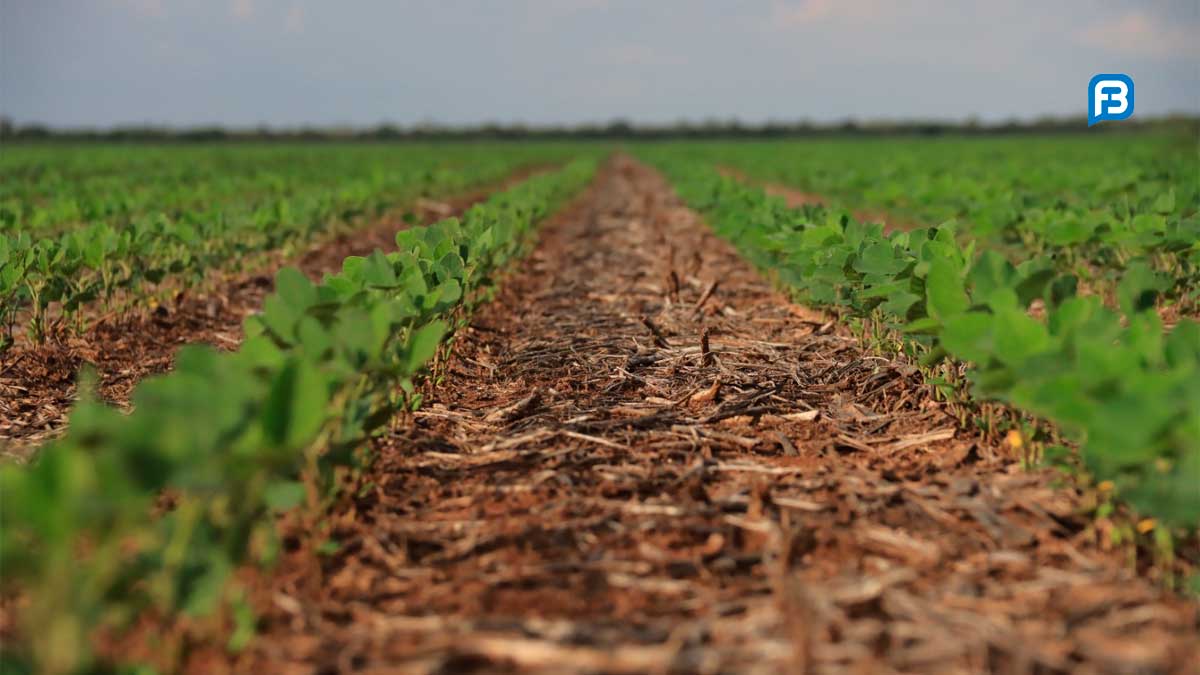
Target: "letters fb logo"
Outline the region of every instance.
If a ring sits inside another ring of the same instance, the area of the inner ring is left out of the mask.
[[[1134,113],[1134,83],[1127,74],[1097,74],[1089,81],[1088,98],[1088,126],[1090,127],[1099,122],[1108,120],[1117,121],[1129,118]]]

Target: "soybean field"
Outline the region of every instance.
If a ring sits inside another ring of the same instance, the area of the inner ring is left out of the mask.
[[[1195,672],[1200,669],[1200,147],[1193,136],[1144,132],[702,141],[23,143],[0,148],[0,672],[61,674],[90,672],[727,673]]]

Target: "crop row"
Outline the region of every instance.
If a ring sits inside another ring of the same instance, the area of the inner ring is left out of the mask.
[[[72,414],[68,436],[43,449],[35,466],[0,468],[0,565],[6,590],[23,593],[22,630],[31,648],[20,656],[47,673],[71,672],[91,665],[90,641],[98,632],[117,631],[139,617],[188,617],[193,623],[216,613],[235,623],[234,643],[242,642],[253,629],[253,615],[230,579],[237,568],[272,557],[275,514],[304,503],[313,509],[330,496],[337,475],[362,464],[365,441],[400,409],[420,405],[413,379],[440,353],[493,281],[493,274],[527,250],[533,225],[590,178],[595,162],[582,158],[556,172],[535,177],[470,209],[463,217],[400,232],[395,253],[346,258],[342,271],[315,285],[293,268],[282,269],[261,313],[246,320],[246,340],[236,353],[222,354],[203,346],[182,349],[173,373],[143,382],[134,395],[135,412],[127,416],[93,400],[81,403]]]
[[[491,165],[494,172],[519,164],[560,161],[569,155],[560,148],[540,143],[508,148],[485,144],[437,145],[284,144],[270,145],[135,146],[19,145],[8,147],[0,157],[0,232],[7,234],[21,231],[40,236],[56,235],[78,227],[103,223],[120,230],[139,218],[161,214],[190,223],[220,212],[252,212],[276,202],[312,193],[380,196],[412,194],[409,184],[414,176],[425,172],[475,170]]]
[[[362,168],[334,185],[318,189],[307,174],[293,168],[276,171],[265,168],[267,178],[278,183],[279,189],[247,199],[242,195],[198,209],[143,214],[127,218],[103,218],[50,236],[40,235],[34,226],[22,226],[0,237],[0,323],[5,329],[0,348],[12,341],[13,326],[22,307],[28,310],[31,337],[38,340],[46,334],[51,308],[60,308],[62,318],[82,328],[81,309],[96,301],[107,305],[118,297],[128,304],[156,291],[165,279],[184,286],[196,282],[210,269],[257,251],[272,250],[311,239],[316,233],[363,216],[370,217],[423,195],[442,195],[498,180],[531,158],[555,156],[558,150],[538,150],[494,156],[460,169],[439,168],[435,155],[415,154],[384,167]],[[196,194],[196,186],[172,179],[158,182],[167,185],[175,196]],[[222,164],[214,162],[208,169],[217,172]]]
[[[951,224],[886,234],[880,224],[863,224],[842,213],[818,207],[790,209],[779,199],[720,174],[709,163],[652,151],[647,156],[668,174],[681,196],[759,267],[772,271],[804,300],[861,316],[880,316],[926,349],[929,360],[948,356],[974,365],[969,374],[976,396],[1006,403],[1051,422],[1078,444],[1086,468],[1099,480],[1113,481],[1120,496],[1142,513],[1153,515],[1169,526],[1196,528],[1200,518],[1200,324],[1186,319],[1167,332],[1153,306],[1164,281],[1147,267],[1134,267],[1125,274],[1117,290],[1121,311],[1109,309],[1096,297],[1077,294],[1078,278],[1038,258],[1016,266],[992,249],[977,253],[973,244],[962,245]],[[1045,303],[1045,318],[1036,318],[1030,309],[1036,299]]]
[[[1015,263],[1038,255],[1054,262],[1059,271],[1074,273],[1088,287],[1112,288],[1132,260],[1142,260],[1170,280],[1169,297],[1194,309],[1200,301],[1200,172],[1194,140],[1181,141],[1173,137],[1142,134],[1076,138],[1031,137],[999,139],[909,139],[807,142],[795,145],[739,143],[702,145],[680,150],[738,170],[755,179],[782,183],[820,194],[843,206],[884,210],[903,221],[932,224],[955,220],[961,222],[960,241],[975,241],[978,247],[996,250]]]

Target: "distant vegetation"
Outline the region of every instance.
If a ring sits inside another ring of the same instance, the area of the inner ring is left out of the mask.
[[[204,142],[209,141],[344,140],[498,140],[555,139],[588,140],[756,138],[797,138],[801,137],[907,135],[932,136],[949,134],[996,135],[1023,133],[1123,133],[1152,129],[1181,131],[1200,139],[1200,117],[1187,115],[1130,119],[1119,124],[1107,124],[1089,128],[1083,115],[1076,117],[1048,117],[1030,121],[1011,120],[997,123],[985,123],[975,119],[960,121],[936,120],[864,121],[851,119],[830,123],[817,123],[809,121],[776,121],[754,124],[733,120],[680,121],[669,124],[638,124],[619,119],[608,122],[571,125],[535,125],[490,123],[468,126],[456,126],[427,123],[405,126],[384,123],[373,127],[316,127],[278,128],[265,126],[242,128],[216,126],[176,127],[148,125],[123,126],[111,128],[54,128],[36,123],[16,124],[7,118],[0,118],[0,139],[18,140],[127,141],[163,141]]]

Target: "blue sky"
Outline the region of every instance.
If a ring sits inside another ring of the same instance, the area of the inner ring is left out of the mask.
[[[745,121],[980,117],[985,120],[1085,114],[1087,80],[1097,72],[1128,72],[1136,83],[1137,116],[1177,111],[1200,112],[1200,3],[1196,0],[1015,0],[983,2],[960,0],[410,0],[0,0],[0,112],[22,123],[103,127],[125,123],[259,125],[276,126],[437,122],[455,124],[486,122],[573,123],[625,118],[640,122],[739,118]]]

